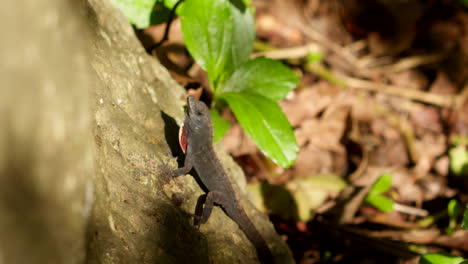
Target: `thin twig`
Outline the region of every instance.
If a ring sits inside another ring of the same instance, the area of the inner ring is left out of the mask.
[[[170,12],[163,37],[160,41],[154,44],[147,49],[147,52],[151,54],[152,54],[152,51],[160,46],[166,41],[168,40],[168,35],[170,30],[170,26],[171,26],[174,19],[176,10],[177,8],[184,0],[179,0],[173,7]]]
[[[258,52],[252,55],[253,58],[257,57],[262,56],[273,59],[281,60],[286,59],[296,59],[305,57],[310,53],[315,53],[322,52],[320,48],[317,44],[308,44],[306,45],[289,48]]]
[[[348,87],[368,90],[375,91],[410,99],[434,105],[441,107],[447,107],[451,108],[455,107],[455,102],[457,97],[453,96],[447,96],[424,92],[417,90],[407,89],[398,87],[391,85],[387,85],[363,80],[350,77],[341,77],[347,85]]]
[[[410,215],[414,215],[422,217],[425,217],[429,215],[428,211],[426,210],[410,206],[404,205],[405,204],[394,203],[394,205],[393,209],[398,212],[403,213]]]
[[[437,62],[442,60],[446,58],[446,54],[438,53],[440,54],[421,55],[417,56],[413,56],[400,59],[399,61],[393,64],[376,68],[374,69],[382,72],[399,72],[407,70],[418,67],[418,66],[425,65]]]

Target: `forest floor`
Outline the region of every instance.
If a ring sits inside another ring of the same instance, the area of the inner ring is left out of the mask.
[[[460,224],[468,199],[468,77],[468,8],[460,1],[389,1],[385,0],[363,1],[352,0],[336,1],[278,1],[258,0],[253,2],[256,12],[256,39],[254,56],[264,56],[280,60],[301,76],[300,85],[279,104],[293,127],[300,149],[297,160],[291,168],[283,169],[275,165],[264,156],[236,122],[231,112],[227,110],[222,115],[234,123],[221,143],[246,172],[253,197],[261,189],[262,195],[257,204],[269,214],[277,230],[287,241],[298,263],[417,263],[420,254],[437,251],[468,258],[468,231],[461,229]],[[158,53],[160,59],[180,83],[187,86],[191,81],[175,69],[184,68],[190,59],[185,56]],[[170,33],[172,43],[183,43],[177,19]],[[186,72],[195,80],[206,84],[206,78],[197,68]],[[147,33],[159,38],[164,29],[163,25],[147,29]]]

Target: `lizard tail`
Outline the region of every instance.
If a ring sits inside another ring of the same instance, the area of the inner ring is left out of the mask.
[[[240,228],[255,247],[259,258],[262,263],[274,263],[272,254],[265,240],[250,220],[244,211],[245,210],[238,210],[233,214],[227,212],[230,217],[238,224]]]

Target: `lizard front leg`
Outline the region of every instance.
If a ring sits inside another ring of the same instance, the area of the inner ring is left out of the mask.
[[[193,156],[191,152],[191,147],[188,147],[187,150],[185,157],[184,166],[175,170],[173,173],[174,178],[175,177],[183,175],[188,174],[193,167]]]

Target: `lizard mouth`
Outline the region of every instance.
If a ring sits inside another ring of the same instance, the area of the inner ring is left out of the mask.
[[[184,124],[180,127],[179,132],[179,140],[180,146],[183,152],[186,153],[187,147],[187,128],[185,125],[185,121]],[[188,118],[189,118],[193,115],[195,110],[193,106],[195,102],[194,100],[195,100],[192,96],[188,96],[187,98],[187,102],[186,107],[187,107],[186,112]]]

